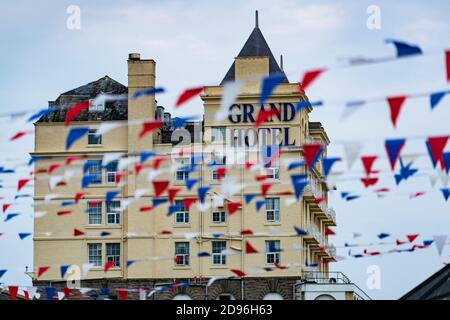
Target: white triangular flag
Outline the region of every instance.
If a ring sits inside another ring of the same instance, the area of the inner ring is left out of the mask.
[[[212,205],[214,208],[223,207],[224,203],[224,199],[225,197],[221,194],[215,194],[213,195],[212,196],[212,200],[213,204]]]
[[[347,102],[344,107],[341,117],[341,121],[343,121],[362,107],[365,103],[365,101],[353,101],[351,102]]]
[[[63,175],[59,175],[57,176],[51,176],[49,180],[49,186],[50,190],[52,190],[56,188],[57,184],[65,180],[65,176]]]
[[[363,144],[360,142],[355,142],[357,141],[353,142],[347,142],[343,143],[344,152],[348,168],[349,171],[353,165],[358,157],[363,148]]]
[[[291,198],[286,198],[285,201],[285,206],[288,207],[295,203],[297,201],[295,197],[289,197]]]
[[[211,207],[211,203],[210,202],[200,203],[202,202],[197,202],[196,205],[197,205],[197,209],[201,212],[205,212],[206,211]]]
[[[142,289],[139,289],[139,299],[142,300],[146,300],[146,290]]]
[[[58,300],[63,300],[65,296],[64,292],[57,292]]]
[[[36,218],[40,218],[46,215],[48,213],[45,211],[38,211],[34,212],[34,217]]]
[[[190,240],[200,235],[200,233],[196,232],[185,232],[184,235],[187,240]]]
[[[133,164],[136,163],[138,158],[136,157],[130,157],[130,156],[126,158],[121,158],[118,163],[118,171],[123,171],[128,168],[128,166]]]
[[[111,153],[105,153],[103,157],[102,164],[103,166],[107,166],[110,163],[117,160],[121,159],[125,154],[126,153],[120,152],[115,152]]]
[[[32,300],[33,300],[36,295],[37,297],[37,292],[38,288],[36,287],[27,287],[27,290],[29,295],[29,299]],[[39,298],[38,296],[37,298]]]
[[[442,254],[442,252],[447,240],[447,235],[434,235],[433,238],[433,240],[435,244],[438,251],[439,256],[443,255]]]
[[[102,135],[118,127],[126,125],[127,124],[116,122],[102,122],[95,133],[97,136]]]
[[[232,105],[240,91],[244,83],[241,79],[233,82],[226,82],[223,86],[223,93],[219,110],[215,113],[215,122],[219,122],[225,119],[228,115],[229,111],[229,107]]]
[[[90,269],[92,269],[94,266],[94,264],[90,263],[86,263],[82,265],[82,274],[84,279],[87,275]]]

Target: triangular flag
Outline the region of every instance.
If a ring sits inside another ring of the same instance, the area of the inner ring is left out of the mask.
[[[362,156],[361,159],[367,177],[368,176],[372,173],[372,168],[374,163],[377,158],[377,156]]]
[[[295,226],[294,225],[294,229],[297,235],[300,236],[307,235],[308,233],[304,230]]]
[[[391,39],[386,39],[385,43],[393,43],[396,48],[397,54],[397,58],[399,58],[412,55],[420,55],[422,54],[422,50],[418,46],[409,44],[405,42],[397,40]]]
[[[390,110],[391,121],[395,129],[396,126],[398,117],[401,111],[401,109],[407,97],[405,96],[397,96],[395,97],[388,97],[387,100]]]
[[[229,107],[232,105],[240,91],[244,83],[243,81],[237,80],[233,82],[226,82],[223,86],[223,91],[220,108],[215,115],[215,122],[219,122],[225,119],[228,115],[229,111]]]
[[[3,276],[7,271],[6,269],[5,269],[1,270],[0,271],[0,280]]]
[[[65,146],[66,151],[70,149],[74,142],[75,142],[80,139],[89,132],[89,128],[85,127],[79,127],[75,128],[71,128],[68,134],[66,141],[66,148]]]
[[[38,270],[37,276],[38,278],[42,276],[44,273],[50,269],[50,266],[42,266],[44,267],[39,267]]]
[[[12,136],[9,140],[12,141],[16,140],[28,134],[34,133],[31,131],[21,131]]]
[[[181,188],[169,188],[168,191],[169,202],[172,204],[174,203],[174,199],[176,195],[180,190],[181,192]]]
[[[232,202],[230,201],[226,203],[228,214],[231,215],[235,213],[242,204],[239,202]]]
[[[89,101],[85,101],[76,104],[69,108],[66,114],[65,125],[66,126],[68,126],[76,117],[76,116],[84,110],[88,109],[89,107]]]
[[[385,233],[381,233],[376,236],[380,239],[383,239],[390,236],[390,234]]]
[[[433,164],[433,167],[436,167],[436,164],[440,163],[441,164],[441,168],[445,168],[445,165],[443,159],[443,152],[447,143],[449,136],[443,136],[439,137],[429,137],[426,142],[427,149],[428,151]]]
[[[268,76],[264,78],[261,84],[261,91],[259,103],[262,105],[264,104],[266,100],[270,97],[273,91],[285,78],[284,74],[278,73],[280,74],[276,74]]]
[[[445,53],[445,58],[446,70],[447,82],[449,82],[450,80],[450,50],[447,50]]]
[[[319,68],[321,69],[310,70],[304,73],[301,81],[300,82],[300,92],[305,91],[312,83],[315,80],[327,69],[323,68]]]
[[[61,278],[63,279],[67,271],[70,266],[71,265],[61,265],[60,268]]]
[[[341,121],[345,120],[347,118],[358,110],[367,103],[366,102],[365,100],[358,100],[356,101],[350,101],[345,104],[341,117]]]
[[[409,234],[411,235],[406,235],[407,238],[409,242],[413,242],[419,235],[420,234]]]
[[[183,104],[194,97],[198,95],[203,91],[204,87],[203,86],[201,87],[197,87],[189,88],[183,91],[179,96],[176,102],[175,107],[176,108],[180,107]]]
[[[18,182],[17,191],[19,191],[32,179],[19,179]]]
[[[198,188],[198,194],[200,202],[203,203],[205,202],[205,198],[207,193],[210,189],[212,187],[208,186],[202,186]]]
[[[113,267],[114,267],[114,262],[110,261],[111,262],[107,262],[104,264],[104,268],[103,269],[105,273],[110,269]]]
[[[312,169],[311,168],[315,163],[318,159],[323,150],[323,148],[321,144],[304,144],[303,147],[304,156],[305,160],[305,163],[308,169]]]
[[[334,163],[341,160],[341,158],[336,157],[332,158],[334,157],[327,158],[329,157],[322,159],[322,165],[323,173],[324,177],[327,177]]]
[[[31,235],[31,233],[20,233],[18,234],[20,239],[22,240]]]
[[[402,139],[394,139],[386,140],[385,143],[386,153],[387,151],[389,162],[390,160],[391,169],[394,170],[395,166],[396,163],[399,157],[401,151],[405,144],[406,139],[400,138]]]
[[[55,290],[55,288],[53,287],[47,287],[45,288],[46,296],[46,300],[54,300]]]
[[[450,170],[450,152],[444,152],[442,156],[442,158],[444,163],[445,173],[448,174]]]
[[[261,185],[261,192],[263,197],[266,197],[267,193],[272,185],[274,184],[272,183],[264,183],[262,184]]]
[[[449,201],[448,200],[450,196],[450,189],[448,188],[442,188],[441,190],[443,194],[445,201]]]
[[[133,95],[132,94],[132,99],[136,99],[145,96],[153,96],[158,93],[164,93],[165,91],[165,89],[161,87],[156,88],[152,87],[148,88],[147,88],[135,91]]]
[[[160,181],[155,180],[152,182],[155,194],[155,197],[160,197],[166,190],[169,186],[170,182],[169,180],[158,180]]]
[[[244,196],[245,200],[245,204],[249,204],[256,196],[256,194],[245,194]]]
[[[73,234],[74,237],[81,236],[81,235],[85,235],[85,233],[77,229],[74,229]]]
[[[230,271],[234,273],[234,275],[235,273],[237,277],[242,277],[246,276],[246,272],[245,274],[243,271],[236,269],[230,269]]]
[[[370,178],[366,177],[368,178],[361,178],[362,183],[364,184],[365,188],[367,188],[374,185],[378,182],[379,179],[375,177],[376,178]]]
[[[433,240],[435,244],[438,251],[439,256],[443,255],[442,254],[443,249],[446,243],[448,235],[434,235],[433,238]]]
[[[18,286],[8,286],[9,296],[10,294],[10,300],[16,300],[17,295],[18,291]]]
[[[128,294],[128,290],[122,289],[118,289],[120,290],[117,290],[119,296],[119,300],[127,300]]]
[[[264,206],[266,204],[266,200],[259,200],[255,202],[256,210],[258,212],[259,212],[263,205]]]
[[[433,93],[430,94],[430,105],[432,111],[442,99],[448,92],[444,91],[443,92],[439,92]]]
[[[183,199],[183,202],[184,210],[189,211],[190,208],[192,204],[193,204],[199,199],[195,198],[187,198]]]
[[[187,179],[185,180],[186,186],[188,190],[191,190],[194,185],[198,182],[199,182],[199,179],[190,178],[192,179]]]
[[[154,120],[152,121],[147,121],[143,123],[143,126],[141,131],[140,131],[138,136],[139,138],[140,139],[146,135],[147,134],[159,128],[163,125],[163,121],[161,120]]]
[[[334,231],[327,227],[325,231],[325,234],[328,235],[335,235],[336,233]]]
[[[361,142],[346,142],[343,144],[344,152],[346,159],[348,170],[350,170],[353,165],[358,157],[364,146]]]
[[[19,215],[19,213],[10,213],[12,214],[7,214],[6,218],[5,218],[4,222],[6,222],[10,220]]]
[[[247,241],[245,241],[245,253],[248,254],[258,253],[258,251]]]

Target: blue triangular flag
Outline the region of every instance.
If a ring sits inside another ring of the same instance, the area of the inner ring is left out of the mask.
[[[346,197],[346,201],[350,201],[355,200],[361,197],[358,195],[353,195],[355,196],[350,196]]]
[[[162,87],[156,87],[158,88],[150,87],[152,88],[147,88],[140,90],[135,91],[133,95],[132,94],[132,99],[136,99],[139,98],[143,96],[153,96],[158,93],[164,93],[165,91],[166,90]]]
[[[443,160],[444,164],[445,171],[448,175],[450,168],[450,152],[444,152],[442,155]]]
[[[111,235],[111,233],[106,231],[102,231],[100,234],[101,237],[103,237]]]
[[[58,109],[54,109],[46,108],[47,109],[43,109],[32,115],[27,121],[27,122],[31,122],[35,120],[39,119],[44,116],[51,113],[55,112]]]
[[[70,266],[71,265],[61,265],[60,268],[61,278],[65,278],[64,277],[67,271]]]
[[[307,235],[308,233],[304,230],[296,226],[294,226],[294,229],[295,231],[298,236]]]
[[[256,211],[258,212],[262,207],[262,206],[266,204],[266,200],[258,200],[258,202],[257,200],[255,204],[256,206]]]
[[[97,181],[98,181],[99,177],[97,174],[93,174],[91,175],[84,175],[82,179],[82,189],[84,189],[86,188],[91,184]]]
[[[1,280],[2,276],[8,271],[5,269],[1,270],[0,271],[0,278]]]
[[[199,257],[207,257],[211,256],[210,253],[206,252],[200,252],[196,255]]]
[[[444,91],[445,92],[441,92],[431,93],[430,98],[430,105],[432,111],[442,99],[448,92]]]
[[[129,267],[137,261],[135,260],[127,260],[126,265],[127,269]]]
[[[276,86],[281,83],[284,79],[285,78],[283,74],[274,74],[264,78],[262,82],[261,87],[260,104],[263,104],[271,95]]]
[[[336,161],[340,161],[342,159],[338,157],[328,157],[322,159],[322,163],[323,173],[324,177],[327,177],[331,169],[331,168]]]
[[[152,151],[145,151],[140,153],[140,161],[141,163],[146,161],[147,159],[156,155],[156,153]]]
[[[383,239],[390,236],[390,234],[385,233],[381,233],[376,236],[380,239]]]
[[[256,194],[246,194],[244,195],[245,203],[245,204],[249,204],[256,196]]]
[[[188,190],[192,190],[190,189],[200,180],[198,179],[190,178],[192,179],[186,179],[185,184],[186,182],[186,186]]]
[[[220,233],[214,233],[211,235],[215,238],[219,238],[224,235]]]
[[[170,205],[168,208],[168,212],[167,216],[171,216],[174,213],[178,211],[179,211],[179,206],[175,204],[174,205]]]
[[[208,186],[201,186],[203,187],[199,187],[198,190],[199,199],[201,203],[204,203],[206,195],[206,194],[210,189],[212,187]]]
[[[402,138],[398,139],[391,139],[385,140],[385,146],[388,156],[389,162],[390,160],[391,169],[394,170],[396,162],[399,157],[401,149],[402,149],[405,144],[406,139]]]
[[[448,188],[442,188],[441,190],[443,194],[445,201],[449,201],[448,200],[450,196],[450,189]]]
[[[341,192],[341,198],[345,199],[349,194],[350,196],[350,192]]]
[[[295,106],[295,113],[297,113],[301,110],[305,108],[311,107],[311,105],[309,101],[299,101]]]
[[[297,162],[293,162],[289,164],[287,169],[289,170],[287,171],[293,170],[302,166],[305,164],[303,161],[299,161]]]
[[[422,50],[418,46],[405,43],[405,42],[400,41],[391,39],[387,39],[385,43],[392,43],[396,47],[397,55],[398,58],[407,56],[414,55],[422,54]]]
[[[152,201],[152,207],[154,208],[161,204],[162,204],[168,201],[168,199],[166,198],[153,198]]]
[[[297,200],[299,200],[304,189],[308,183],[305,181],[298,181],[294,183],[293,183],[295,195]]]
[[[424,246],[428,246],[432,244],[434,241],[435,240],[424,240],[423,243]]]
[[[73,201],[62,201],[61,204],[61,206],[70,206],[75,204],[75,202]]]
[[[32,234],[30,233],[18,233],[20,239],[22,240],[26,238]]]
[[[6,222],[19,215],[19,213],[10,213],[9,215],[8,213],[5,219],[4,222]]]
[[[108,191],[107,193],[106,191],[105,199],[106,199],[105,201],[106,205],[109,205],[114,198],[115,197],[119,194],[119,191]]]
[[[51,287],[46,287],[45,289],[46,295],[46,299],[49,300],[53,300],[54,298],[55,292],[55,288]]]
[[[85,127],[80,127],[78,128],[71,128],[66,140],[66,150],[69,150],[73,143],[80,139],[89,132],[89,128]]]

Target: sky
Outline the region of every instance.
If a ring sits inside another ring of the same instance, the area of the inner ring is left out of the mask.
[[[275,57],[283,54],[285,72],[291,82],[298,82],[305,70],[326,66],[330,68],[308,90],[309,100],[325,100],[324,106],[316,109],[310,114],[310,120],[322,122],[331,140],[328,155],[343,156],[343,142],[358,141],[364,144],[363,155],[377,154],[385,157],[384,142],[385,138],[410,137],[402,154],[426,154],[424,139],[429,136],[449,134],[450,99],[446,97],[436,109],[431,111],[426,97],[406,100],[395,131],[391,125],[386,101],[369,103],[342,121],[342,113],[346,101],[402,94],[419,94],[448,89],[445,76],[444,49],[450,48],[448,12],[450,3],[446,1],[299,1],[291,0],[203,1],[39,1],[39,6],[30,1],[8,1],[0,0],[0,39],[4,47],[0,52],[0,93],[2,100],[0,111],[0,166],[18,167],[16,175],[0,175],[0,203],[13,199],[16,178],[26,176],[29,170],[25,165],[34,146],[33,136],[29,135],[12,143],[8,139],[18,131],[34,129],[24,118],[12,118],[7,114],[44,108],[61,93],[108,75],[123,84],[127,84],[127,57],[130,52],[140,52],[142,58],[154,59],[157,64],[157,84],[166,87],[167,94],[157,96],[158,103],[173,113],[173,106],[179,92],[185,88],[198,85],[216,85],[220,82],[254,27],[254,11],[259,9],[259,25]],[[439,180],[433,188],[429,176],[434,174],[429,158],[422,156],[414,160],[414,166],[420,168],[420,174],[396,187],[385,158],[375,162],[375,169],[383,171],[378,186],[392,188],[392,194],[381,199],[364,190],[360,182],[354,179],[336,181],[338,190],[330,195],[330,205],[336,210],[338,226],[332,240],[336,245],[377,242],[377,234],[384,232],[391,234],[386,240],[404,239],[407,234],[420,233],[419,241],[429,239],[434,235],[447,235],[450,224],[450,204],[445,202],[438,189],[444,186]],[[338,254],[347,258],[331,265],[332,269],[344,273],[374,299],[397,299],[450,261],[450,251],[446,247],[440,257],[434,247],[409,253],[401,253],[358,259],[348,258],[348,249],[338,249]],[[32,266],[32,238],[20,241],[13,233],[32,231],[30,199],[22,199],[23,205],[14,207],[13,211],[27,214],[7,222],[0,221],[0,231],[6,234],[0,238],[0,268],[11,269],[0,281],[9,284],[30,285],[30,278],[24,274],[24,266]],[[346,58],[358,56],[369,57],[395,56],[394,46],[384,43],[388,38],[399,39],[421,46],[425,55],[372,65],[342,68]],[[374,4],[380,8],[381,28],[376,30],[367,29],[367,7]],[[81,14],[81,29],[69,30],[66,24],[69,15],[66,9],[71,5],[79,6]],[[334,170],[345,172],[344,177],[361,176],[364,170],[358,160],[349,173],[344,162],[338,164]],[[197,114],[203,111],[200,99],[196,99],[174,114]],[[376,266],[380,276],[380,287],[367,287],[370,266]],[[349,202],[340,199],[341,190],[364,195],[361,199]],[[410,199],[409,194],[426,190],[425,196]],[[393,246],[369,247],[386,251]],[[353,232],[361,233],[362,237],[353,240]],[[362,252],[362,248],[353,248],[352,253]]]

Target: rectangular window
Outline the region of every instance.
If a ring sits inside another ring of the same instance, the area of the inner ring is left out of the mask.
[[[186,211],[184,207],[184,203],[183,200],[175,200],[175,204],[177,208],[177,210],[175,213],[175,223],[180,224],[185,224],[189,223],[189,211]]]
[[[116,176],[118,169],[118,159],[107,164],[106,169],[106,182],[109,183],[115,183],[116,181]]]
[[[190,158],[178,158],[177,160],[176,158],[177,165],[177,169],[175,175],[175,179],[178,181],[184,181],[188,179],[189,178],[189,174]]]
[[[175,265],[181,266],[185,266],[189,265],[189,242],[175,242]]]
[[[116,200],[108,203],[106,207],[107,209],[106,213],[107,223],[110,224],[120,224],[120,210],[121,202],[117,200]]]
[[[213,241],[212,244],[212,264],[215,265],[225,265],[226,263],[226,255],[221,253],[226,249],[226,241]]]
[[[105,99],[89,99],[89,111],[98,112],[104,111],[105,109]]]
[[[280,241],[278,240],[268,240],[270,241],[266,241],[266,264],[271,264],[280,263],[280,250],[281,252],[280,245]]]
[[[212,212],[212,222],[215,223],[225,223],[226,221],[226,216],[225,211],[216,211]]]
[[[101,184],[102,182],[102,161],[100,160],[88,160],[85,165],[86,166],[88,167],[87,174],[91,176],[93,176],[93,180],[90,182],[93,184]]]
[[[93,225],[98,225],[102,224],[102,202],[98,201],[91,201],[87,203],[88,223],[88,224]]]
[[[266,222],[280,222],[280,199],[278,198],[267,198],[266,201]]]
[[[97,267],[102,266],[102,244],[88,244],[88,263],[93,265]]]
[[[88,145],[101,145],[102,143],[102,137],[101,135],[97,135],[97,130],[95,129],[89,129],[88,134]]]
[[[211,141],[214,142],[224,142],[225,140],[225,127],[212,127],[212,132]]]
[[[106,246],[106,262],[113,262],[115,267],[119,267],[120,265],[120,243],[107,243]]]
[[[267,178],[272,179],[280,179],[279,172],[279,167],[268,167],[270,168],[266,168],[266,174]]]

